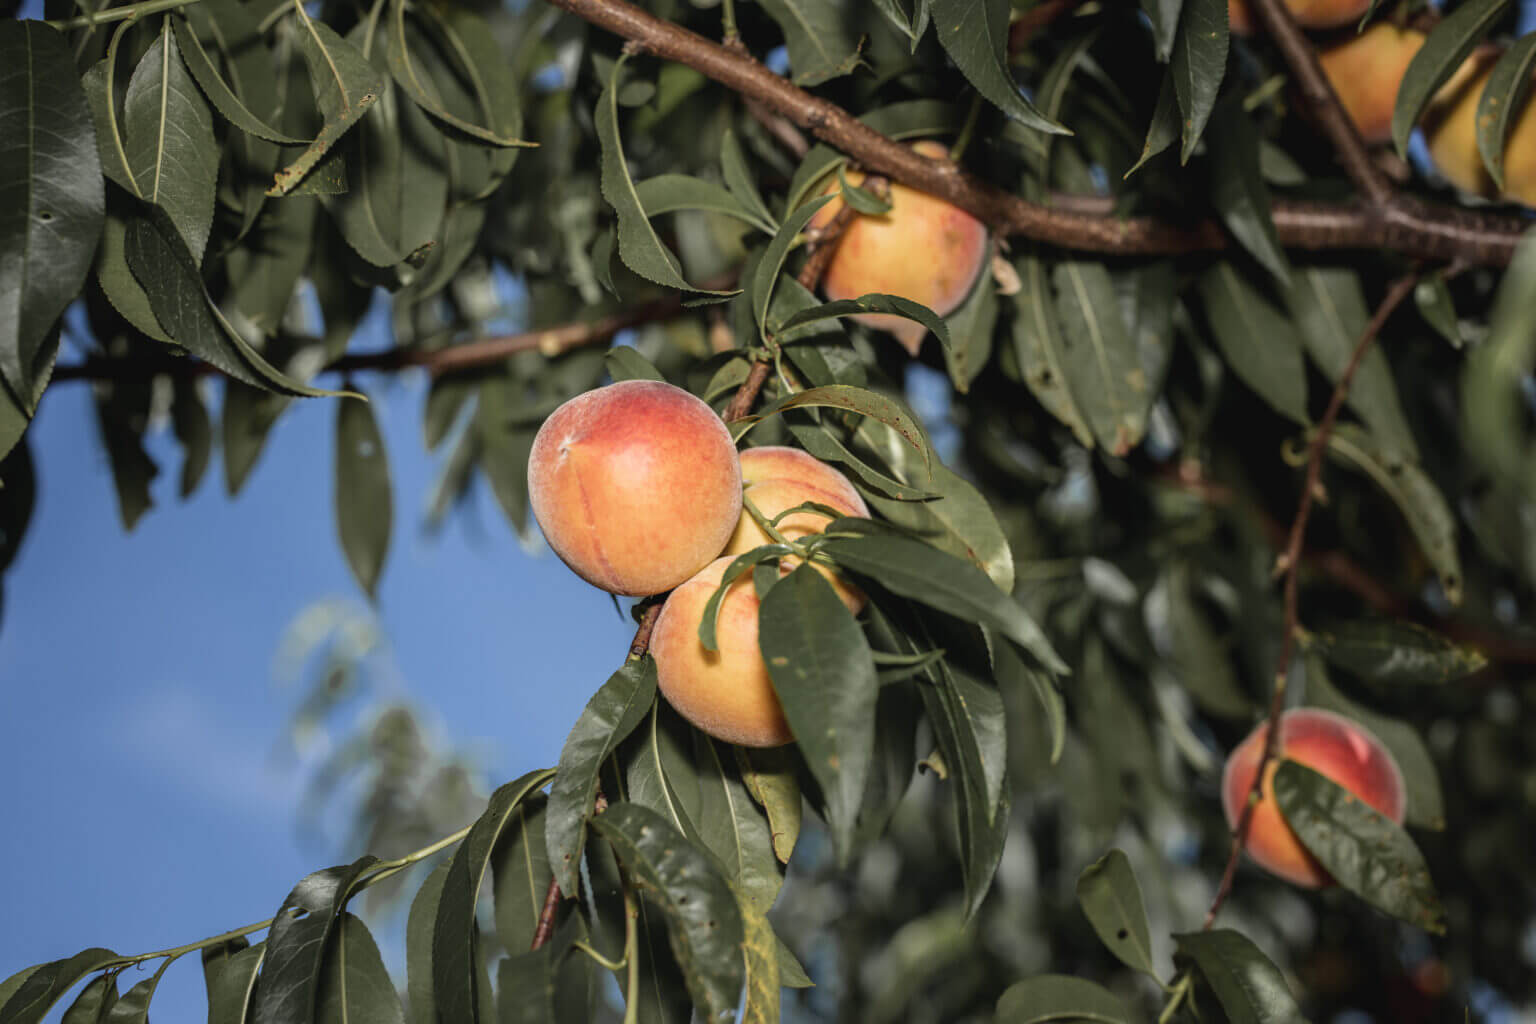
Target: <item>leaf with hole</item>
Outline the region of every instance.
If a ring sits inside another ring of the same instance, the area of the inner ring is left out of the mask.
[[[1126,966],[1155,978],[1160,977],[1153,962],[1149,926],[1140,887],[1126,855],[1118,849],[1113,849],[1079,874],[1076,886],[1078,903],[1103,944]]]

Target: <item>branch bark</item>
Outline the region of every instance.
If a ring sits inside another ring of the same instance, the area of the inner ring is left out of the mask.
[[[968,174],[947,160],[932,160],[869,128],[836,104],[806,92],[747,57],[677,25],[655,17],[625,0],[548,0],[553,4],[630,41],[634,48],[691,67],[846,153],[867,169],[949,201],[973,214],[1001,234],[1022,236],[1066,249],[1119,254],[1173,254],[1226,249],[1230,240],[1219,224],[1210,220],[1183,223],[1150,217],[1095,216],[1034,204]],[[1365,203],[1275,202],[1273,213],[1281,244],[1299,250],[1392,249],[1411,257],[1436,261],[1458,259],[1474,265],[1507,266],[1527,220],[1423,203],[1408,196],[1393,196],[1384,208]]]

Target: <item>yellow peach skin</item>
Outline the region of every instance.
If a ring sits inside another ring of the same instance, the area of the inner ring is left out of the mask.
[[[722,556],[668,595],[651,637],[650,651],[656,662],[659,689],[668,702],[684,717],[707,734],[724,741],[750,747],[782,746],[793,738],[759,648],[758,601],[750,572],[732,583],[720,605],[717,621],[717,651],[708,651],[697,637],[705,607],[733,558]]]
[[[1400,769],[1383,744],[1359,723],[1333,712],[1304,708],[1283,713],[1279,723],[1278,755],[1309,767],[1333,781],[1394,822],[1402,824],[1406,807],[1406,792]],[[1256,864],[1281,878],[1302,887],[1319,888],[1333,883],[1330,874],[1310,853],[1284,819],[1274,795],[1273,776],[1278,760],[1266,769],[1260,798],[1254,809],[1245,850]],[[1263,755],[1268,725],[1264,722],[1231,752],[1224,771],[1221,788],[1224,813],[1229,826],[1235,830]]]
[[[857,215],[833,244],[837,247],[820,283],[826,297],[833,300],[854,299],[869,293],[892,294],[923,304],[942,317],[954,312],[965,300],[985,264],[988,250],[986,227],[963,210],[929,194],[898,184],[890,185],[890,210],[883,215]],[[887,314],[864,314],[853,318],[869,327],[890,333],[915,357],[928,330],[915,321]],[[812,228],[828,225],[842,207],[842,200],[834,197],[811,220]],[[947,157],[947,148],[940,143],[928,141],[914,144],[914,151],[934,159]],[[823,192],[836,194],[841,186],[834,176]],[[856,175],[848,179],[857,184],[865,179]]]
[[[551,548],[577,575],[610,593],[635,596],[661,593],[685,581],[718,556],[738,524],[742,491],[739,459],[728,429],[707,404],[682,389],[661,382],[633,380],[586,392],[561,405],[542,425],[533,442],[528,467],[530,505]]]
[[[1390,142],[1392,117],[1399,89],[1409,64],[1422,46],[1426,37],[1421,33],[1384,23],[1379,23],[1319,52],[1319,62],[1347,112],[1366,143]]]
[[[1320,29],[1337,27],[1358,19],[1369,9],[1371,0],[1288,0],[1286,5],[1299,25],[1304,28]],[[1251,36],[1257,29],[1257,21],[1244,0],[1228,0],[1229,24],[1233,33],[1242,36]]]
[[[1494,58],[1490,55],[1470,57],[1437,94],[1423,121],[1433,163],[1442,175],[1459,189],[1488,198],[1496,198],[1500,195],[1482,160],[1476,141],[1478,104],[1491,72]],[[1515,114],[1505,143],[1504,158],[1505,187],[1501,197],[1536,208],[1536,94],[1528,94],[1522,109]]]
[[[770,521],[780,513],[808,502],[827,505],[851,517],[869,517],[868,507],[850,481],[840,471],[799,449],[780,446],[764,446],[743,451],[740,458],[745,498]],[[773,541],[744,507],[739,522],[724,552],[733,557]],[[823,530],[831,520],[817,512],[802,512],[787,516],[774,528],[792,541]],[[864,594],[837,574],[820,565],[815,565],[854,614],[861,611],[867,599]],[[796,560],[785,559],[785,568],[791,568]]]

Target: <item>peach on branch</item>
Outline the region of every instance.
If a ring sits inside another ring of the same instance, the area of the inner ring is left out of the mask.
[[[1376,23],[1366,30],[1320,51],[1319,61],[1347,113],[1366,143],[1390,142],[1392,118],[1398,92],[1409,65],[1425,41],[1425,34],[1386,23]]]
[[[745,499],[769,521],[788,510],[812,502],[831,507],[846,516],[869,518],[869,508],[853,485],[840,471],[799,449],[781,446],[766,446],[745,450],[740,457]],[[733,557],[773,541],[744,506],[736,529],[723,553]],[[808,511],[787,515],[774,528],[791,542],[822,531],[831,520],[820,512]],[[867,599],[857,588],[824,566],[815,565],[854,614],[859,613]],[[795,560],[785,559],[786,567],[792,567]]]
[[[1318,29],[1338,27],[1357,20],[1369,10],[1372,0],[1286,0],[1286,5],[1300,27]],[[1239,36],[1250,36],[1258,29],[1257,21],[1245,0],[1228,0],[1228,14],[1231,31]]]
[[[734,557],[720,557],[675,590],[667,598],[651,636],[650,651],[656,662],[658,686],[665,699],[684,717],[707,734],[724,741],[750,747],[782,746],[793,738],[759,647],[759,603],[750,571],[732,582],[720,603],[716,625],[717,651],[706,650],[697,633],[706,607]]]
[[[577,575],[610,593],[635,596],[664,592],[691,577],[718,555],[736,528],[741,509],[741,474],[738,456],[728,429],[706,403],[680,388],[657,381],[631,380],[586,392],[561,405],[543,424],[534,439],[527,468],[531,508],[551,548]]]
[[[929,194],[898,184],[889,187],[890,210],[883,214],[856,214],[831,244],[837,246],[820,282],[825,296],[833,300],[855,299],[869,293],[890,294],[925,305],[942,317],[954,312],[966,299],[988,259],[987,228],[964,210]],[[915,357],[928,330],[918,322],[890,314],[861,314],[853,319],[894,336]],[[822,207],[809,223],[812,230],[829,226],[844,204],[839,196]],[[932,159],[945,159],[949,150],[938,142],[915,142],[913,150]],[[841,187],[835,175],[822,192],[836,195]],[[861,186],[866,178],[852,174],[849,182]]]
[[[1496,61],[1490,52],[1469,57],[1445,85],[1441,87],[1423,119],[1432,160],[1441,174],[1460,190],[1489,198],[1501,195],[1483,161],[1477,145],[1477,114],[1480,99]],[[1536,96],[1528,96],[1521,111],[1515,113],[1504,143],[1504,198],[1536,208]]]
[[[1276,759],[1266,767],[1259,799],[1254,808],[1245,846],[1247,853],[1260,867],[1300,887],[1317,888],[1332,884],[1332,877],[1287,824],[1274,795],[1273,777],[1281,758],[1293,760],[1330,779],[1394,822],[1402,824],[1406,809],[1406,791],[1401,771],[1387,748],[1361,724],[1339,714],[1305,707],[1287,712],[1280,717]],[[1229,827],[1236,829],[1263,757],[1268,725],[1264,722],[1233,750],[1226,763],[1221,786],[1223,808]]]

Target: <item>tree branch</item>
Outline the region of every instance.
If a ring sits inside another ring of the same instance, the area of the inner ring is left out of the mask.
[[[655,17],[624,0],[548,0],[555,5],[631,41],[634,47],[656,56],[688,65],[846,153],[866,168],[960,206],[1004,235],[1018,235],[1072,250],[1122,254],[1172,254],[1225,249],[1230,241],[1222,228],[1212,220],[1184,223],[1148,217],[1093,216],[1034,204],[962,171],[949,160],[931,160],[868,127],[837,105],[806,92],[747,57],[677,25]],[[1364,204],[1276,201],[1272,211],[1282,246],[1302,250],[1391,249],[1412,257],[1438,261],[1457,259],[1476,265],[1503,266],[1510,262],[1517,239],[1529,224],[1525,219],[1426,204],[1406,196],[1394,196],[1384,209]]]
[[[1299,625],[1299,574],[1306,529],[1320,484],[1321,466],[1327,443],[1349,391],[1352,380],[1367,351],[1392,313],[1412,292],[1421,274],[1417,269],[1394,282],[1372,316],[1336,384],[1327,407],[1310,440],[1303,488],[1285,548],[1277,561],[1277,570],[1284,578],[1284,616],[1283,633],[1269,709],[1263,754],[1233,835],[1232,847],[1215,896],[1202,926],[1209,930],[1231,891],[1256,806],[1261,797],[1267,767],[1278,755],[1279,723],[1285,704],[1287,680]]]

